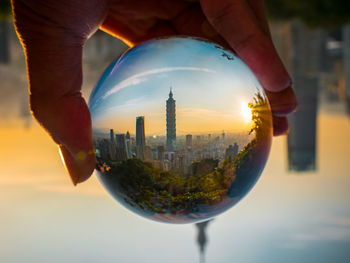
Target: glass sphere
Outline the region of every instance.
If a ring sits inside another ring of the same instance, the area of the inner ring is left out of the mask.
[[[236,204],[250,191],[261,175],[269,154],[272,136],[272,122],[269,104],[261,86],[251,70],[233,53],[210,41],[191,37],[171,37],[151,40],[131,48],[107,68],[91,95],[89,105],[92,117],[93,131],[93,139],[96,155],[98,177],[111,195],[127,208],[144,217],[158,221],[172,223],[192,223],[209,219],[225,211]]]

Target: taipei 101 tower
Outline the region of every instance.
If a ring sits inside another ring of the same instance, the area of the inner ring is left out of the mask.
[[[166,147],[168,151],[175,151],[176,149],[176,113],[175,115],[176,110],[175,101],[173,97],[172,89],[170,89],[169,97],[166,102],[166,120],[167,136]]]

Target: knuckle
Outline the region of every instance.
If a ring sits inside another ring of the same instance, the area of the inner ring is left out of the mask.
[[[235,43],[233,48],[238,52],[243,51],[241,50],[248,48],[246,47],[250,47],[252,43],[256,43],[257,34],[255,33],[248,33],[240,38],[239,37]]]
[[[50,101],[46,99],[35,97],[37,96],[30,95],[29,100],[30,110],[34,118],[38,120],[41,124],[44,124],[48,118],[48,116],[52,115],[52,112],[54,108],[52,101]]]
[[[60,126],[60,121],[57,115],[57,104],[53,101],[49,99],[45,99],[36,97],[37,96],[30,95],[30,100],[29,98],[31,114],[42,127],[48,132],[50,136],[55,142],[55,143],[60,144],[60,142],[64,141],[64,138],[62,138],[62,132]]]
[[[214,27],[220,32],[223,24],[225,24],[230,18],[231,20],[232,12],[233,8],[234,10],[234,1],[225,1],[221,6],[212,13],[212,17],[211,22]]]

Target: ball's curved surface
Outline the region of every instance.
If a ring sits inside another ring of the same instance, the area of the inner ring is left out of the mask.
[[[225,211],[237,203],[254,185],[260,176],[267,160],[270,148],[272,135],[272,124],[270,107],[263,91],[255,76],[245,64],[231,52],[209,41],[188,37],[172,37],[151,40],[134,47],[129,50],[107,68],[90,97],[89,107],[91,111],[93,127],[93,139],[96,155],[98,175],[103,184],[116,199],[127,208],[144,217],[158,221],[173,223],[191,223],[208,219]]]

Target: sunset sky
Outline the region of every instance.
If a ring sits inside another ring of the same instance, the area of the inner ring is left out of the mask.
[[[196,262],[198,257],[198,248],[196,242],[196,228],[192,225],[176,226],[152,222],[130,212],[116,202],[98,182],[96,175],[86,182],[75,187],[71,183],[59,158],[57,148],[46,133],[35,123],[27,130],[23,128],[22,124],[19,120],[15,126],[0,125],[0,162],[2,169],[0,175],[0,261],[14,263],[29,262],[72,262],[142,262],[145,258],[153,262]],[[250,193],[236,206],[214,220],[208,227],[207,261],[229,263],[236,261],[243,262],[249,258],[250,262],[297,262],[305,257],[315,259],[309,262],[329,262],[348,258],[345,247],[350,243],[350,227],[349,194],[350,178],[348,172],[350,141],[350,123],[347,116],[322,112],[318,120],[318,172],[297,174],[286,172],[286,137],[274,138],[269,160],[260,180]]]
[[[163,224],[144,219],[121,206],[103,187],[95,174],[87,181],[74,187],[60,159],[56,145],[42,128],[29,116],[27,83],[23,53],[12,30],[12,61],[10,65],[0,65],[0,233],[0,263],[37,263],[41,262],[60,263],[82,263],[147,262],[158,263],[199,262],[199,248],[197,244],[197,228],[193,225],[175,225]],[[206,262],[230,263],[234,262],[267,263],[285,263],[306,262],[311,263],[348,262],[350,257],[350,175],[349,171],[350,155],[350,122],[343,101],[324,101],[324,90],[320,89],[317,117],[317,146],[316,151],[317,171],[298,173],[287,171],[287,136],[274,137],[269,159],[260,179],[250,193],[234,207],[211,222],[207,229]],[[209,67],[204,62],[199,65],[188,65],[186,70],[164,70],[159,76],[176,75],[173,86],[178,116],[194,115],[187,121],[194,120],[199,116],[214,116],[211,120],[215,124],[215,112],[226,106],[225,102],[232,99],[235,112],[247,113],[242,105],[249,101],[250,96],[242,97],[235,93],[226,98],[221,92],[222,87],[213,90],[197,89],[192,87],[207,84],[204,79],[212,76],[220,67]],[[150,109],[158,121],[157,128],[164,129],[165,106],[170,84],[151,89],[146,85],[156,74],[139,75],[136,79],[150,79],[138,84],[143,92],[139,97],[129,86],[111,93],[101,102],[94,101],[102,110],[120,96],[129,100],[130,109],[142,105],[133,113],[120,101],[116,105],[125,106],[124,114],[130,114],[130,128],[134,132],[136,115],[146,115],[146,131],[152,128],[147,126],[153,119],[144,112]],[[101,59],[99,52],[91,65],[85,59],[83,93],[86,99],[106,65],[95,63]],[[194,75],[190,89],[181,89],[186,71]],[[101,39],[95,43],[93,37],[85,46],[85,51],[95,50]],[[211,106],[210,100],[213,95],[221,98],[219,107]],[[158,106],[157,111],[143,102],[151,100]],[[93,98],[101,98],[105,91],[97,89]],[[187,92],[208,94],[198,97],[186,96]],[[93,116],[95,121],[102,116],[97,110]],[[117,55],[108,54],[107,64]],[[136,73],[129,69],[131,73],[125,79],[131,79]],[[178,130],[186,120],[179,118]],[[257,83],[253,82],[252,89],[246,88],[254,93]],[[118,50],[118,45],[113,42],[113,51]],[[234,129],[236,120],[228,124]],[[111,125],[116,129],[122,121]],[[148,93],[156,89],[160,94]],[[182,126],[190,127],[192,122]],[[91,58],[92,53],[84,56]],[[140,58],[139,65],[145,58]],[[167,65],[173,67],[184,65]],[[193,70],[199,68],[206,70]]]
[[[200,42],[190,38],[174,38],[148,42],[126,53],[117,64],[112,65],[105,73],[90,99],[90,105],[94,128],[113,128],[118,132],[124,133],[128,130],[134,133],[136,116],[145,116],[146,124],[146,132],[150,134],[164,134],[166,125],[165,114],[165,104],[171,86],[173,91],[176,102],[177,131],[181,133],[198,132],[213,132],[247,130],[251,127],[248,104],[261,86],[251,71],[243,62],[228,51],[224,51],[207,42]],[[231,56],[232,60],[227,59],[223,54]]]

